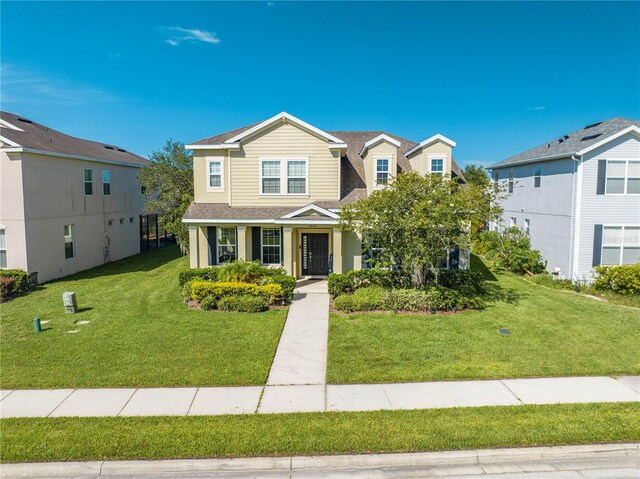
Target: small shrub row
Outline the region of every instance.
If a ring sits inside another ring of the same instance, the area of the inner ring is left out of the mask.
[[[622,295],[640,295],[640,262],[633,265],[609,266],[600,266],[596,268],[597,277],[594,282],[594,288],[598,291],[604,291],[611,292]]]
[[[0,300],[6,300],[24,293],[28,291],[31,287],[31,282],[28,274],[26,271],[19,269],[5,269],[0,271]]]
[[[335,297],[348,293],[353,292],[359,289],[374,286],[391,289],[392,288],[406,288],[411,286],[411,277],[406,272],[397,270],[371,269],[366,270],[353,270],[343,274],[331,273],[328,278],[328,290],[331,295]]]
[[[179,273],[178,282],[181,287],[186,283],[194,280],[211,281],[218,281],[218,268],[212,268],[199,268],[187,269],[183,270]]]
[[[241,295],[236,296],[229,296],[221,298],[218,302],[218,309],[223,311],[244,312],[248,313],[265,311],[268,308],[269,304],[268,300],[261,296]]]
[[[360,288],[353,293],[339,296],[334,300],[334,306],[337,310],[345,312],[367,311],[378,310],[428,312],[468,309],[483,309],[484,303],[480,296],[468,296],[452,289],[441,286],[430,286],[426,290],[408,289],[386,289],[379,287]]]
[[[530,273],[535,274],[542,273],[546,267],[546,262],[539,251],[531,249],[531,243],[528,234],[515,227],[511,227],[501,232],[491,231],[481,232],[473,242],[472,248],[474,252],[487,258],[493,261],[495,267],[505,269],[518,274]]]
[[[270,304],[275,301],[283,299],[284,295],[284,291],[280,285],[274,283],[262,285],[257,285],[249,283],[237,282],[220,282],[194,281],[189,283],[191,290],[190,299],[201,301],[208,297],[212,297],[219,301],[222,298],[233,296],[259,296],[264,298]]]

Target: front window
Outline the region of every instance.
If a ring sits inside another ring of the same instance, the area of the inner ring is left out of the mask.
[[[382,259],[385,249],[379,241],[369,239],[365,239],[362,244],[362,255],[363,269],[369,269],[375,267],[381,263]]]
[[[511,170],[509,171],[508,182],[508,193],[513,193],[514,181],[514,177],[513,170]]]
[[[222,161],[208,161],[208,188],[213,189],[222,189]]]
[[[376,159],[376,185],[384,185],[388,184],[389,180],[389,159]]]
[[[93,188],[92,169],[88,168],[84,168],[83,170],[84,182],[84,189],[85,195],[92,195],[93,193]]]
[[[280,228],[262,228],[262,264],[280,264],[281,260],[281,232]]]
[[[236,231],[235,227],[221,227],[217,229],[217,255],[218,259],[217,263],[220,264],[235,260],[236,258]]]
[[[102,177],[103,191],[103,195],[107,196],[110,195],[111,190],[110,189],[111,182],[110,181],[110,171],[108,170],[102,170]]]
[[[541,185],[541,168],[542,167],[538,166],[535,168],[534,175],[534,186],[535,188],[539,188]]]
[[[640,261],[640,226],[603,226],[602,254],[602,259],[601,263],[604,265],[613,265],[634,264]]]
[[[280,194],[281,190],[280,185],[280,160],[264,160],[261,165],[262,183],[262,194]]]
[[[69,259],[74,258],[75,254],[74,228],[74,224],[64,225],[64,241],[65,259]]]
[[[606,189],[606,194],[640,194],[640,161],[614,160],[607,160]]]
[[[437,174],[441,174],[441,176],[444,172],[444,163],[443,159],[432,159],[431,162],[431,173]]]
[[[306,168],[307,166],[306,161],[295,160],[291,161],[287,161],[287,194],[306,194]]]
[[[0,268],[6,268],[7,266],[7,261],[6,242],[6,238],[5,229],[0,229]]]

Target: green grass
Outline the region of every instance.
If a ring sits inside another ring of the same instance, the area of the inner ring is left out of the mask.
[[[177,247],[168,247],[96,268],[43,286],[27,295],[2,304],[0,325],[1,385],[4,389],[33,388],[128,387],[232,385],[259,385],[265,382],[286,316],[286,309],[254,314],[208,312],[189,309],[182,301],[177,282],[178,271],[188,266],[187,259],[179,254]],[[76,292],[80,313],[65,315],[61,294],[66,291]],[[36,316],[48,321],[43,332],[34,335],[32,320]],[[74,323],[88,319],[90,324],[80,325]],[[80,330],[70,335],[69,330]]]
[[[498,300],[482,311],[468,311],[453,315],[426,315],[382,313],[332,314],[330,318],[328,383],[367,383],[529,377],[640,374],[640,311],[539,286],[510,273],[493,275],[477,257],[473,257],[473,266],[483,271],[494,291],[510,300]],[[497,328],[509,328],[512,334],[504,337],[497,332]]]
[[[640,405],[636,403],[491,407],[431,410],[269,415],[133,418],[79,418],[7,419],[0,421],[0,431],[3,445],[0,454],[1,462],[67,461],[226,457],[422,451],[546,445],[627,442],[640,440]]]

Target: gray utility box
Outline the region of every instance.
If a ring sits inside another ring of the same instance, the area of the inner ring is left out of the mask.
[[[76,296],[75,292],[64,292],[63,295],[63,302],[65,309],[66,313],[76,313],[78,308],[77,307]]]

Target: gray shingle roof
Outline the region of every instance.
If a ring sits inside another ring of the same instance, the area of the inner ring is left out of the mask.
[[[557,157],[570,156],[577,153],[582,150],[607,138],[630,126],[635,126],[640,127],[640,121],[617,117],[590,125],[567,135],[563,135],[536,147],[496,163],[488,167],[490,169],[499,168],[522,163],[526,163],[549,157]]]
[[[139,166],[145,166],[149,161],[144,158],[113,145],[83,139],[67,135],[35,122],[24,118],[12,113],[1,111],[0,115],[1,119],[25,131],[20,131],[2,127],[0,133],[1,135],[25,148],[50,152],[91,158]]]
[[[190,220],[232,219],[245,220],[280,219],[286,215],[303,207],[308,205],[309,203],[300,206],[278,207],[232,207],[225,203],[192,203],[184,214],[183,219]],[[339,207],[339,202],[329,202],[323,201],[312,203],[318,206],[327,209],[335,208]],[[333,218],[313,216],[314,221],[325,219],[332,222]]]

